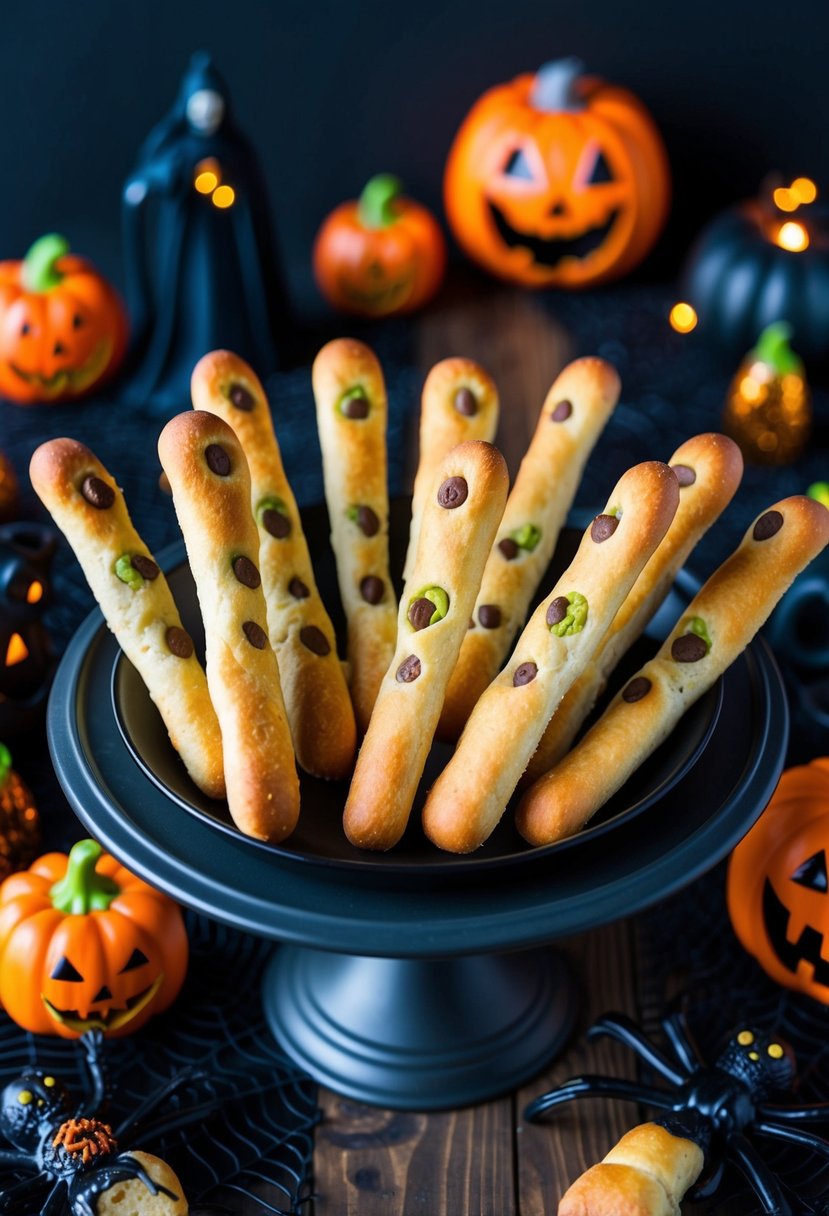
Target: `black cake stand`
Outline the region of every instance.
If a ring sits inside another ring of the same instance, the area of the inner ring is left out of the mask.
[[[769,799],[784,764],[788,724],[785,693],[766,643],[756,640],[584,833],[558,845],[532,850],[521,841],[507,816],[486,847],[467,859],[442,855],[423,838],[416,817],[399,848],[381,856],[350,848],[340,828],[345,788],[303,778],[301,827],[283,846],[269,846],[242,836],[232,825],[225,806],[199,797],[184,773],[140,681],[95,609],[72,640],[58,671],[49,705],[48,732],[53,760],[63,788],[83,825],[129,868],[186,905],[235,927],[282,942],[265,976],[264,999],[270,1025],[285,1050],[320,1082],[359,1100],[402,1109],[446,1109],[493,1097],[531,1078],[562,1048],[576,1013],[575,987],[550,943],[640,910],[680,889],[717,863],[747,831]],[[200,633],[194,591],[180,546],[161,556],[188,629]],[[324,512],[310,512],[305,521],[323,594],[334,586]],[[663,636],[694,590],[682,575],[651,632]],[[429,784],[448,756],[436,745],[423,784]],[[556,560],[562,563],[578,538],[568,532]]]

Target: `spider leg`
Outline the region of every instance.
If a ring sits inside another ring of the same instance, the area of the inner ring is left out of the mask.
[[[767,1122],[784,1123],[790,1123],[829,1122],[829,1102],[825,1102],[799,1107],[788,1105],[781,1105],[770,1103],[759,1103],[756,1108],[758,1116]]]
[[[0,1212],[7,1216],[12,1216],[13,1213],[21,1211],[21,1201],[31,1201],[34,1189],[42,1186],[48,1180],[44,1177],[23,1180],[0,1189]]]
[[[674,1085],[679,1086],[686,1080],[685,1075],[655,1046],[648,1039],[630,1018],[621,1013],[611,1013],[603,1016],[588,1030],[587,1037],[591,1041],[605,1034],[623,1043],[630,1048],[643,1060]]]
[[[702,1182],[696,1185],[687,1192],[685,1197],[688,1201],[693,1203],[710,1198],[715,1193],[721,1182],[724,1170],[724,1162],[719,1162],[711,1174],[703,1178]]]
[[[66,1184],[64,1180],[58,1180],[49,1193],[40,1210],[40,1216],[57,1216],[62,1205],[66,1189]]]
[[[103,1033],[99,1030],[90,1030],[81,1035],[81,1043],[84,1050],[86,1068],[84,1078],[85,1095],[78,1112],[82,1117],[98,1112],[103,1105],[107,1092],[107,1083],[101,1056],[101,1050],[103,1042]]]
[[[0,1169],[4,1167],[23,1169],[27,1169],[34,1173],[38,1173],[38,1166],[30,1155],[22,1151],[14,1151],[4,1150],[0,1152]]]
[[[531,1102],[524,1112],[526,1120],[535,1121],[552,1108],[574,1099],[586,1097],[616,1098],[668,1110],[674,1110],[674,1105],[669,1095],[657,1089],[643,1086],[623,1079],[588,1075],[571,1079]]]
[[[184,1070],[168,1081],[147,1097],[129,1117],[115,1129],[114,1136],[120,1142],[132,1138],[139,1123],[150,1115],[164,1102],[175,1094],[177,1090],[194,1081],[202,1078],[205,1074],[193,1066]]]
[[[701,1066],[705,1067],[705,1060],[694,1038],[684,1013],[680,1010],[675,1010],[666,1016],[662,1022],[664,1031],[680,1063],[691,1073],[697,1071]]]
[[[829,1140],[797,1127],[789,1127],[765,1120],[760,1120],[752,1123],[751,1128],[752,1133],[756,1133],[805,1147],[820,1155],[829,1163]]]
[[[729,1140],[728,1154],[744,1175],[760,1201],[767,1216],[792,1216],[792,1211],[780,1183],[755,1149],[742,1133],[734,1133]]]

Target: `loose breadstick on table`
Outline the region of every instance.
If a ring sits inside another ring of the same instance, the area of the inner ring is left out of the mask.
[[[166,581],[131,522],[122,493],[108,471],[88,448],[73,439],[59,438],[44,444],[36,450],[29,465],[32,485],[73,548],[89,584],[118,643],[140,675],[192,780],[208,797],[221,798],[225,795],[220,727],[209,696],[207,683]]]
[[[568,751],[579,729],[606,685],[608,678],[624,654],[641,633],[669,590],[677,574],[698,542],[732,499],[742,477],[743,462],[740,450],[734,442],[723,435],[708,433],[693,437],[680,446],[670,460],[680,486],[679,507],[666,535],[640,575],[585,670],[564,698],[549,723],[521,781],[521,786],[528,786],[551,768]]]
[[[211,413],[195,411],[176,416],[165,426],[159,438],[159,455],[171,485],[176,511],[184,538],[205,626],[207,681],[221,729],[228,803],[233,820],[243,833],[274,842],[282,840],[294,828],[299,812],[299,787],[275,655],[268,641],[266,608],[257,565],[259,536],[250,508],[250,477],[242,448],[231,427]]]
[[[388,565],[388,506],[386,456],[387,401],[382,372],[374,353],[359,341],[338,338],[324,346],[314,361],[312,378],[323,463],[324,482],[341,598],[347,621],[349,684],[359,730],[365,732],[381,681],[394,652],[397,608]]]
[[[419,461],[413,489],[410,535],[403,573],[404,581],[409,579],[415,559],[423,509],[443,457],[461,442],[475,440],[492,441],[496,434],[499,411],[499,400],[496,386],[486,371],[470,359],[455,357],[438,362],[428,374],[422,392],[419,437]]]
[[[204,356],[195,367],[191,381],[193,406],[223,418],[235,431],[247,459],[251,477],[252,508],[259,527],[259,562],[267,609],[270,640],[277,657],[282,691],[298,762],[307,772],[325,779],[345,778],[351,771],[356,747],[356,724],[343,670],[337,655],[334,630],[317,589],[311,561],[295,499],[285,474],[267,400],[262,385],[249,365],[230,351],[214,351]]]
[[[396,652],[383,681],[360,754],[345,808],[344,825],[351,843],[364,848],[389,849],[404,832],[433,737],[448,680],[460,649],[479,582],[507,497],[508,475],[504,459],[494,446],[478,440],[458,445],[441,461],[423,510],[420,539],[410,579],[406,583],[399,613]]]
[[[528,622],[507,665],[486,690],[473,710],[453,757],[429,793],[422,821],[427,835],[439,847],[458,853],[469,852],[484,842],[498,822],[554,710],[583,669],[640,572],[668,528],[678,505],[679,491],[676,476],[664,463],[648,462],[627,470],[614,489],[605,512],[596,517],[584,536],[573,562]]]
[[[476,701],[496,675],[518,629],[523,626],[531,599],[549,564],[563,523],[577,490],[587,460],[619,397],[620,385],[616,371],[600,358],[588,357],[576,360],[561,372],[547,394],[535,432],[509,496],[495,546],[488,560],[473,615],[473,625],[463,642],[459,659],[450,681],[438,731],[439,737],[453,741],[459,737]]]
[[[716,681],[752,639],[796,576],[829,543],[829,510],[810,498],[795,495],[776,504],[753,522],[737,550],[720,566],[694,598],[659,651],[625,686],[581,742],[525,794],[516,813],[519,832],[532,844],[548,844],[577,832],[670,733],[685,711]]]
[[[673,1134],[660,1124],[651,1122],[637,1126],[625,1134],[599,1164],[593,1166],[575,1181],[561,1199],[557,1216],[679,1216],[681,1199],[697,1179],[704,1165],[703,1151],[694,1141]]]

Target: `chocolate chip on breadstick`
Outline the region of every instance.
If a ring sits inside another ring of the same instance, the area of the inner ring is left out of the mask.
[[[606,509],[587,530],[573,562],[528,622],[506,667],[488,687],[473,710],[454,755],[429,794],[423,813],[424,830],[435,845],[453,852],[467,853],[484,842],[497,824],[555,708],[585,666],[644,565],[664,535],[677,508],[679,493],[676,476],[666,465],[651,461],[628,470],[616,485]]]
[[[574,361],[561,372],[547,394],[535,432],[509,496],[496,543],[488,560],[469,630],[449,686],[438,732],[441,738],[456,740],[478,698],[496,675],[518,629],[523,626],[531,600],[549,564],[563,523],[578,487],[586,461],[619,398],[620,384],[616,371],[601,359],[589,357]]]
[[[207,683],[189,635],[184,629],[166,579],[133,526],[122,493],[108,471],[88,448],[73,439],[59,438],[44,444],[35,451],[30,464],[31,484],[72,547],[91,588],[118,643],[140,675],[167,728],[172,743],[195,784],[210,797],[221,798],[225,792],[219,725],[209,696]]]
[[[522,787],[531,784],[552,767],[567,751],[621,658],[640,635],[664,598],[692,550],[732,499],[741,479],[744,461],[735,442],[722,435],[707,433],[690,438],[678,448],[669,462],[677,476],[680,489],[679,506],[666,535],[640,575],[585,670],[564,698],[549,723],[522,779]]]
[[[699,1176],[704,1164],[704,1152],[694,1141],[674,1134],[658,1123],[650,1122],[638,1126],[627,1132],[599,1163],[590,1168],[573,1183],[559,1203],[558,1216],[653,1216],[679,1216],[681,1199]]]
[[[415,560],[423,510],[440,464],[445,455],[461,442],[474,440],[493,441],[498,424],[499,400],[495,385],[488,373],[478,364],[467,358],[453,357],[437,363],[428,374],[422,392],[419,434],[419,461],[413,489],[411,522],[408,547],[403,572],[404,580],[408,580]]]
[[[250,477],[242,448],[232,429],[218,417],[202,410],[178,415],[165,425],[159,439],[159,457],[171,484],[176,511],[184,538],[205,627],[207,682],[221,729],[228,804],[233,820],[243,833],[276,843],[294,828],[299,812],[299,785],[275,656],[268,639],[266,607],[258,573],[259,536],[250,508]]]
[[[362,343],[349,339],[337,339],[321,349],[313,365],[312,378],[323,463],[324,482],[341,598],[347,621],[347,648],[350,688],[359,730],[366,731],[381,681],[394,651],[397,605],[389,573],[388,550],[388,501],[386,459],[387,402],[382,372],[374,353]]]
[[[707,691],[752,639],[796,576],[829,543],[829,510],[808,497],[794,496],[775,504],[752,524],[739,547],[701,588],[655,656],[627,683],[582,741],[524,795],[517,812],[518,830],[532,844],[548,844],[578,832],[673,729],[685,711]]]
[[[259,527],[259,567],[267,606],[269,638],[277,657],[281,686],[298,763],[308,772],[323,779],[344,779],[352,770],[356,745],[356,730],[354,714],[341,663],[337,655],[334,630],[317,589],[313,569],[297,506],[283,467],[267,400],[262,385],[250,366],[230,351],[214,351],[204,356],[195,367],[190,384],[194,408],[216,414],[232,427],[242,446],[250,471],[253,512]],[[369,594],[383,593],[375,587]]]
[[[433,737],[448,680],[462,642],[480,578],[506,501],[508,476],[504,459],[493,446],[480,440],[460,444],[441,460],[423,510],[419,544],[414,564],[400,604],[396,652],[383,681],[358,760],[345,808],[344,825],[349,840],[359,847],[387,850],[403,835]]]

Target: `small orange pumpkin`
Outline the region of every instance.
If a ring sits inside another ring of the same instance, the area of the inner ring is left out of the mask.
[[[9,876],[0,887],[0,1003],[12,1019],[28,1031],[75,1039],[89,1029],[98,1029],[115,1038],[134,1031],[172,1003],[181,988],[187,968],[188,942],[180,910],[170,899],[130,873],[91,839],[78,842],[68,855],[53,852],[40,857],[27,871]]]
[[[421,306],[436,292],[444,273],[446,258],[445,242],[437,221],[425,207],[403,196],[401,183],[392,175],[382,174],[369,180],[359,199],[343,203],[326,218],[316,238],[313,256],[314,271],[321,292],[335,308],[354,314],[375,317],[411,311]]]
[[[829,1005],[829,759],[823,758],[785,771],[765,813],[732,852],[727,879],[727,903],[732,925],[743,946],[775,981]]]
[[[52,234],[37,239],[22,261],[0,261],[0,394],[23,405],[72,399],[83,395],[115,370],[124,353],[127,336],[126,314],[117,293],[86,260],[69,252],[69,244],[63,236]]]
[[[659,132],[644,106],[630,92],[582,75],[582,63],[569,58],[546,65],[535,75],[527,74],[487,91],[474,105],[461,126],[449,153],[444,180],[445,211],[456,239],[468,255],[497,276],[531,287],[583,288],[624,274],[642,259],[656,239],[667,216],[670,188],[667,159]]]

